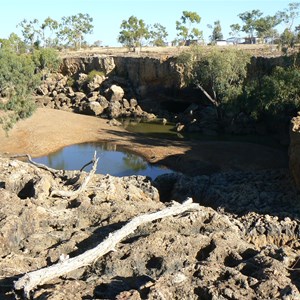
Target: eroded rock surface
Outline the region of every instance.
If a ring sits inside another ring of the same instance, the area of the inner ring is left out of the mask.
[[[201,210],[159,220],[149,224],[145,224],[116,246],[116,250],[100,258],[91,265],[72,272],[39,287],[32,291],[32,299],[263,299],[300,299],[299,264],[300,247],[299,238],[299,200],[287,171],[235,172],[207,176],[189,177],[178,174],[159,177],[154,184],[147,177],[137,176],[118,178],[107,175],[95,175],[85,191],[73,200],[51,197],[51,189],[74,189],[86,175],[75,172],[62,171],[55,177],[50,173],[23,162],[0,158],[0,299],[22,299],[22,295],[13,291],[13,282],[24,273],[57,263],[61,254],[68,254],[71,258],[96,246],[110,233],[120,228],[133,217],[145,213],[159,210],[169,204],[158,200],[171,200],[181,201],[188,195],[201,204]]]

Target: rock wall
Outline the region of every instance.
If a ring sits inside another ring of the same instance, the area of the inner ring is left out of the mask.
[[[294,179],[296,185],[299,190],[300,190],[300,113],[298,113],[299,115],[298,116],[293,118],[291,122],[290,135],[290,139],[289,158],[289,164],[291,173]]]

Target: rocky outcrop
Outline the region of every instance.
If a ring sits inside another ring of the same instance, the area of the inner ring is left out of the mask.
[[[78,176],[78,171],[60,171],[55,175],[25,162],[0,158],[0,299],[12,299],[13,282],[22,274],[59,262],[61,255],[76,256],[96,246],[112,232],[120,228],[135,216],[165,208],[170,198],[179,202],[188,195],[201,203],[201,210],[174,217],[170,217],[140,226],[137,230],[117,245],[116,250],[101,257],[91,265],[81,268],[36,288],[31,295],[31,299],[42,299],[46,294],[48,299],[181,299],[299,299],[299,243],[300,213],[299,202],[288,175],[284,170],[270,173],[263,171],[256,175],[250,172],[235,172],[205,176],[189,177],[178,174],[168,175],[158,178],[155,184],[142,175],[119,178],[108,175],[94,175],[86,190],[73,200],[51,196],[51,189],[69,189],[76,186],[85,175]],[[168,193],[162,194],[164,187]]]
[[[300,190],[300,113],[299,116],[295,117],[291,120],[290,135],[289,159],[289,165],[291,173],[294,179],[296,185],[299,190]]]
[[[124,117],[130,117],[141,118],[147,120],[155,119],[155,115],[146,112],[142,110],[136,98],[134,98],[129,86],[124,79],[122,82],[124,88],[114,82],[103,75],[95,74],[91,79],[86,73],[80,73],[75,81],[69,77],[61,74],[53,74],[48,76],[37,90],[36,102],[39,106],[65,110],[96,116],[105,117],[110,119]]]

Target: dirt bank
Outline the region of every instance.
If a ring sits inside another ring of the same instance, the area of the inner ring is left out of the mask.
[[[116,144],[143,156],[149,161],[153,163],[161,163],[180,171],[193,175],[207,173],[214,171],[241,170],[254,170],[274,168],[287,168],[287,153],[280,150],[249,143],[227,142],[202,142],[172,141],[145,137],[140,135],[127,132],[122,127],[111,126],[103,119],[56,110],[43,108],[39,108],[33,116],[16,124],[16,126],[10,131],[8,137],[2,129],[0,129],[0,136],[1,140],[0,149],[0,153],[13,154],[28,153],[36,157],[55,151],[65,146],[73,144],[95,141],[102,141]]]

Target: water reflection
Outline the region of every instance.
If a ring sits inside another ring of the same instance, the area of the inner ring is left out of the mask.
[[[116,145],[111,143],[85,143],[83,144],[79,144],[66,147],[58,151],[42,157],[34,159],[36,162],[44,164],[54,169],[77,170],[81,169],[82,166],[92,159],[92,158],[96,150],[99,157],[98,167],[96,172],[102,174],[108,174],[121,177],[121,176],[140,175],[148,176],[154,179],[159,175],[172,172],[172,171],[162,166],[151,165],[142,158],[134,154],[124,151],[118,151]],[[92,167],[90,166],[85,169],[85,171],[89,171]]]

